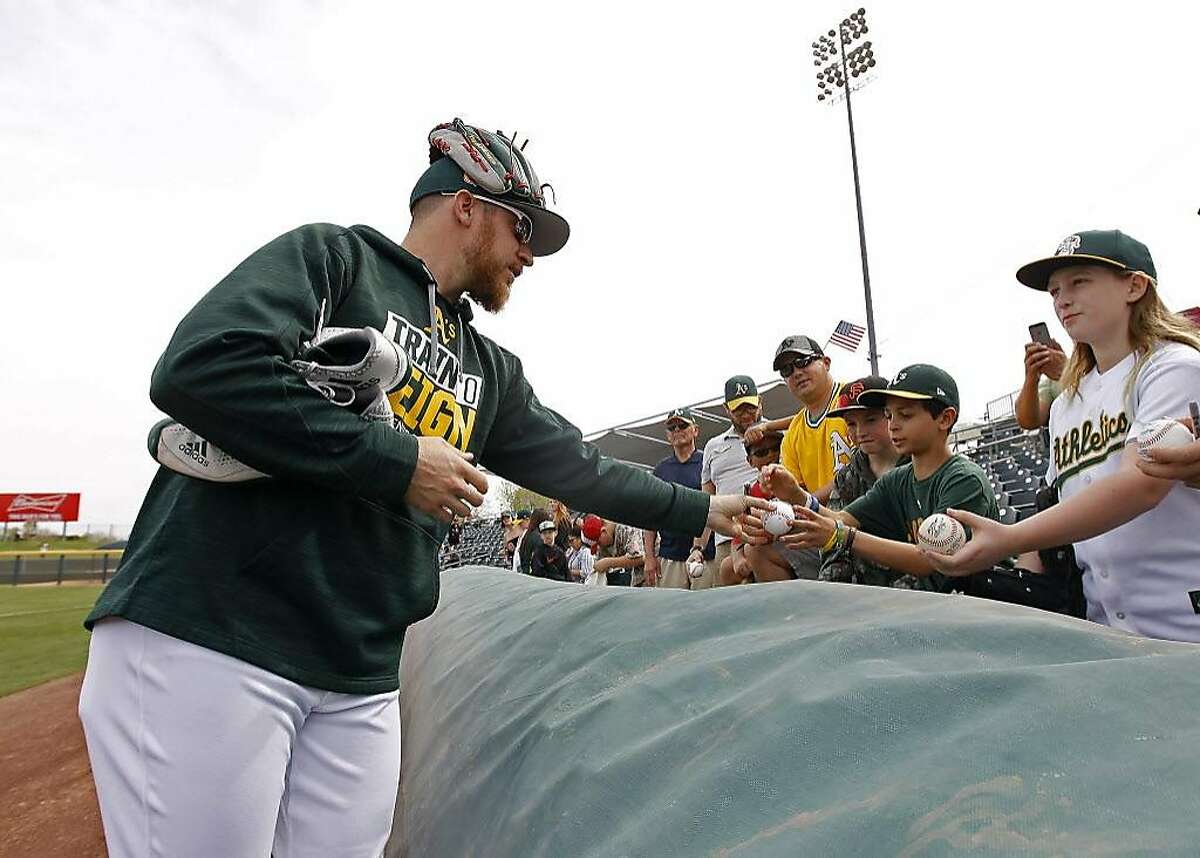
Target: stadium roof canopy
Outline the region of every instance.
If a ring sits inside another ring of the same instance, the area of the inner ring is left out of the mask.
[[[585,439],[595,445],[603,455],[650,470],[672,451],[666,440],[666,412],[585,435]],[[730,425],[730,420],[723,406],[723,396],[689,405],[696,417],[699,433],[697,448],[702,449],[709,439],[724,432]],[[764,419],[775,419],[791,415],[799,411],[799,405],[782,380],[777,377],[770,381],[757,383],[763,404]]]

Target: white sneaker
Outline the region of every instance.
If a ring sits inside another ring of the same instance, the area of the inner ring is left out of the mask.
[[[249,467],[184,426],[168,418],[160,421],[153,426],[148,436],[148,448],[150,453],[161,465],[184,475],[213,482],[230,483],[247,481],[265,478],[266,474]]]

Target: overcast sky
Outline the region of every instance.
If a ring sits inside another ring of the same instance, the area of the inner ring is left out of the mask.
[[[809,333],[823,342],[839,319],[865,323],[844,107],[816,103],[810,42],[855,8],[845,3],[453,3],[0,2],[0,491],[82,491],[84,522],[131,524],[155,467],[145,449],[146,431],[158,416],[147,395],[150,372],[182,314],[235,264],[278,233],[306,222],[368,223],[399,241],[407,226],[407,196],[426,159],[428,129],[453,117],[531,138],[526,153],[572,225],[571,243],[522,277],[501,316],[479,315],[477,328],[519,354],[540,397],[588,432],[716,395],[731,373],[769,378],[774,347],[788,333]],[[1150,245],[1169,307],[1200,304],[1197,74],[1193,6],[1173,3],[1021,2],[974,4],[887,1],[868,7],[877,76],[854,100],[876,320],[884,375],[917,360],[942,365],[958,379],[967,418],[1019,384],[1028,323],[1045,320],[1064,343],[1047,298],[1017,285],[1012,272],[1079,229],[1120,227]],[[834,375],[849,379],[867,370],[865,342],[858,356],[832,349]]]

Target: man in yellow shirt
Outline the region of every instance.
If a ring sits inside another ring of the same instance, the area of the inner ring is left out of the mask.
[[[746,430],[746,439],[753,442],[760,437],[756,432],[786,430],[781,449],[781,463],[806,490],[823,502],[827,502],[833,487],[834,474],[849,462],[853,448],[845,421],[840,417],[829,417],[828,412],[837,401],[842,385],[834,381],[830,373],[830,359],[816,341],[805,335],[792,335],[784,339],[777,348],[773,364],[802,408],[794,416],[759,424]],[[820,564],[819,556],[816,552],[789,550],[787,558],[798,578],[815,578]]]

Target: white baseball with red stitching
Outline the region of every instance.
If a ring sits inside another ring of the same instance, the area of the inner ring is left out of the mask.
[[[767,512],[763,517],[763,523],[764,529],[773,536],[781,536],[789,532],[795,517],[793,509],[791,505],[781,500],[774,500],[772,503],[773,509]]]
[[[918,541],[921,547],[941,554],[952,555],[962,548],[966,541],[965,531],[961,523],[945,514],[937,513],[925,519],[918,530]]]
[[[1162,418],[1149,422],[1139,434],[1137,439],[1138,453],[1141,458],[1150,460],[1149,452],[1155,448],[1168,448],[1186,446],[1194,440],[1192,434],[1185,425],[1172,418]]]

